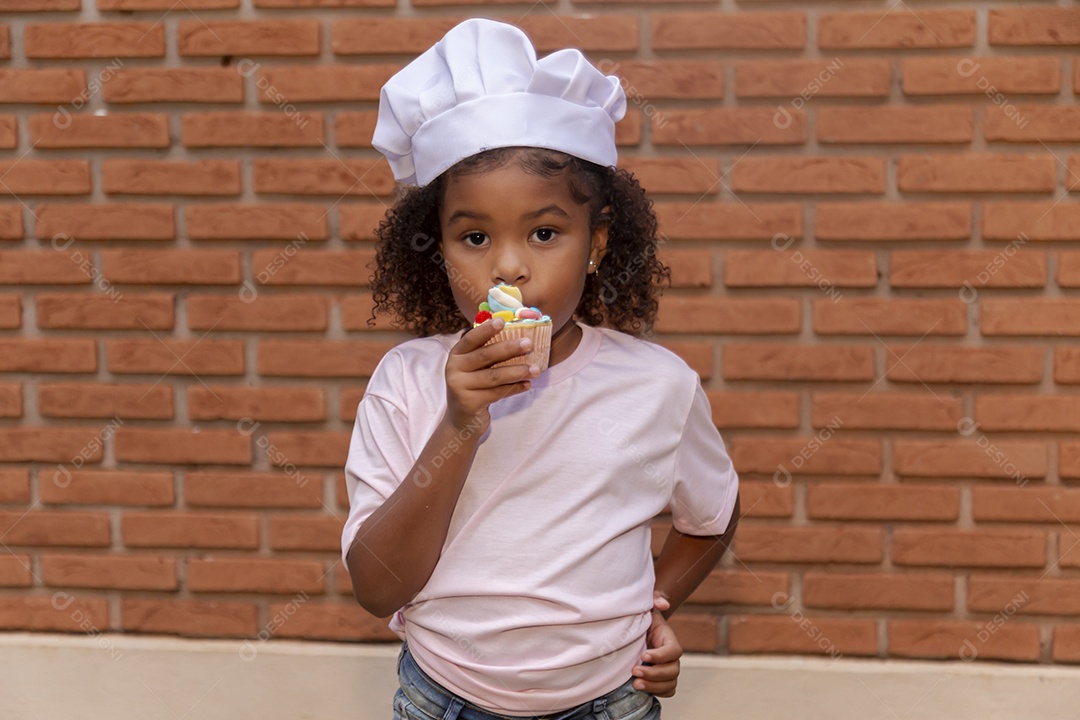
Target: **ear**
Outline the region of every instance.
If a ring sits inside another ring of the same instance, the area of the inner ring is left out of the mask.
[[[601,212],[601,221],[594,230],[592,234],[589,258],[594,263],[594,267],[598,267],[607,250],[609,223],[610,225],[610,206],[605,206]]]

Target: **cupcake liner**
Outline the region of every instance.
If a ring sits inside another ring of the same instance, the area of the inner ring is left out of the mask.
[[[548,368],[552,325],[549,323],[517,326],[507,326],[484,345],[489,345],[507,340],[518,340],[530,337],[534,345],[531,351],[524,355],[517,356],[495,364],[491,367],[498,367],[518,365],[529,365],[536,364],[542,373]]]

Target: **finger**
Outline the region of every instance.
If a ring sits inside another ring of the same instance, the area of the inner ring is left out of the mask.
[[[659,610],[663,611],[671,608],[670,600],[658,593],[654,593],[654,607]]]
[[[465,372],[474,372],[491,366],[503,361],[526,354],[531,351],[533,346],[530,337],[521,339],[503,340],[479,348],[458,358],[459,363],[458,367]]]
[[[466,385],[467,389],[478,392],[488,391],[489,398],[484,398],[493,402],[506,396],[515,385],[528,382],[539,374],[539,367],[534,365],[510,365],[510,366],[486,368],[466,375]]]
[[[467,331],[451,350],[451,354],[466,354],[475,350],[483,345],[502,330],[505,322],[502,318],[493,317],[478,326]]]
[[[678,678],[681,666],[679,662],[673,662],[660,665],[649,666],[643,665],[635,666],[632,673],[635,678],[639,678],[646,682],[665,682],[675,680]]]

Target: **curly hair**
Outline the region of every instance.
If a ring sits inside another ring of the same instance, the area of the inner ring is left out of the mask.
[[[371,289],[375,304],[367,326],[374,326],[376,312],[394,316],[396,325],[418,336],[451,333],[472,327],[472,321],[461,314],[454,300],[446,263],[439,249],[440,230],[439,211],[449,177],[482,172],[516,159],[525,171],[551,178],[568,170],[571,196],[580,204],[589,203],[589,233],[607,223],[609,241],[596,273],[587,274],[583,293],[574,315],[590,326],[603,325],[638,337],[650,331],[655,321],[662,281],[670,286],[670,270],[656,258],[658,222],[650,201],[633,174],[623,169],[606,167],[551,149],[523,147],[505,147],[488,150],[464,159],[425,186],[400,186],[394,205],[388,210],[376,231],[377,251]]]

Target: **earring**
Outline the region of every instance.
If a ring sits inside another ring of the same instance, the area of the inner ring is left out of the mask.
[[[588,266],[589,268],[588,272],[591,273],[595,273],[597,269],[598,271],[598,266],[594,261],[590,259]]]

